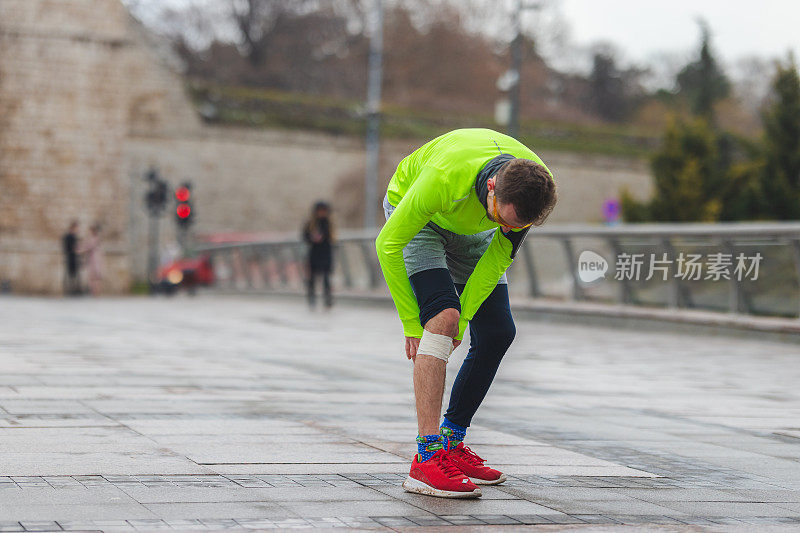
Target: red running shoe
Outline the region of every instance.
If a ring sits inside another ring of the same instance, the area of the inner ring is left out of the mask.
[[[475,485],[497,485],[507,480],[506,475],[497,470],[488,467],[483,464],[485,460],[481,458],[468,447],[464,446],[462,441],[457,446],[449,450],[449,458]]]
[[[482,495],[480,488],[471,482],[450,459],[446,450],[440,449],[428,460],[424,462],[418,462],[418,455],[414,457],[409,475],[402,485],[405,491],[433,496],[449,498],[476,498]]]

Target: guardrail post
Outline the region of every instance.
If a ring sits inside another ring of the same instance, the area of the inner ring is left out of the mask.
[[[728,309],[729,313],[737,313],[741,312],[742,304],[742,291],[740,282],[733,273],[730,274],[729,286]],[[734,246],[732,241],[723,239],[722,244],[725,253],[730,254],[732,259],[734,258]]]
[[[670,308],[676,308],[680,307],[681,293],[681,288],[680,279],[673,271],[668,273],[671,277],[668,284],[667,305]],[[668,236],[662,239],[662,246],[668,258],[673,258],[674,262],[675,251]]]
[[[345,287],[352,288],[353,285],[352,274],[347,256],[346,248],[345,244],[337,243],[335,248],[335,252],[342,270]]]
[[[529,295],[535,298],[541,296],[541,292],[538,284],[538,280],[533,259],[534,255],[531,248],[531,244],[529,241],[528,246],[521,246],[521,250],[523,253],[525,260],[524,261],[529,282]]]
[[[214,285],[218,285],[219,281],[218,277],[219,257],[218,253],[212,252],[208,252],[207,255],[211,264],[214,280]]]
[[[567,266],[571,275],[572,283],[571,300],[581,300],[585,298],[579,281],[577,270],[577,265],[574,256],[572,246],[571,239],[567,238],[562,238],[561,241],[564,249]]]
[[[795,267],[797,275],[798,287],[799,294],[798,295],[798,317],[800,320],[800,239],[792,239],[791,242],[793,252]]]
[[[261,277],[259,266],[259,260],[256,248],[255,246],[249,246],[247,249],[247,260],[248,284],[251,289],[256,288],[263,288],[263,283],[259,283],[259,280],[255,277],[257,276]]]
[[[251,269],[254,285],[260,289],[266,289],[266,282],[261,267],[262,264],[260,248],[256,245],[251,246]]]
[[[243,246],[238,249],[240,269],[240,278],[238,282],[241,288],[246,289],[252,289],[251,277],[249,271],[249,249],[245,246]]]
[[[215,273],[215,281],[220,287],[224,287],[228,289],[232,288],[232,271],[229,257],[230,251],[226,250],[220,250],[215,252],[213,257]],[[219,275],[220,273],[224,274],[220,279]]]
[[[268,289],[273,287],[269,268],[269,254],[268,247],[263,245],[258,247],[256,251],[257,265],[264,287]]]
[[[277,260],[277,267],[281,286],[286,287],[289,283],[287,271],[287,262],[285,258],[284,250],[282,245],[279,244],[275,246],[275,256]]]
[[[267,245],[262,247],[261,255],[262,265],[262,275],[265,280],[265,285],[270,289],[275,287],[273,276],[274,270],[273,266],[274,262],[271,246]]]
[[[371,242],[360,241],[359,243],[365,264],[366,265],[369,277],[369,285],[372,290],[379,286],[378,271],[375,259],[376,255],[372,249]]]
[[[618,284],[617,299],[618,303],[625,304],[633,303],[634,299],[634,295],[628,279],[623,276],[622,280],[618,280],[619,286]],[[611,237],[608,240],[610,246],[615,256],[615,259],[621,255],[622,249],[618,239]],[[613,261],[613,266],[616,267],[616,261]]]
[[[224,260],[228,275],[227,284],[228,289],[236,289],[236,283],[234,250],[229,249],[224,252],[225,261]]]
[[[291,251],[295,264],[295,268],[300,286],[304,285],[306,277],[306,257],[304,253],[305,249],[305,243],[298,243],[290,246]]]

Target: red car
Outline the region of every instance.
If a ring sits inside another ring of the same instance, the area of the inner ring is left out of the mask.
[[[185,288],[193,294],[197,286],[208,286],[214,284],[214,275],[212,262],[209,255],[204,255],[193,258],[181,258],[159,268],[157,275],[156,291],[168,294],[173,294],[181,288]]]

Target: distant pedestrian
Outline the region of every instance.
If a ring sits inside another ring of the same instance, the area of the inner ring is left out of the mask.
[[[85,263],[87,267],[89,287],[92,296],[98,296],[101,292],[104,273],[104,261],[102,247],[102,240],[100,236],[100,228],[99,224],[94,224],[90,229],[90,233],[85,245],[81,248],[81,252],[84,256]]]
[[[65,260],[64,295],[79,295],[81,292],[78,249],[78,245],[79,239],[77,233],[79,225],[78,221],[74,220],[69,225],[68,232],[63,235],[62,240],[63,251]]]
[[[311,217],[305,225],[303,231],[304,242],[309,243],[307,291],[309,305],[313,308],[316,302],[316,278],[321,277],[323,282],[324,300],[325,309],[329,309],[333,303],[330,281],[330,275],[332,271],[332,249],[334,238],[334,232],[332,223],[330,219],[330,208],[327,203],[320,201],[313,206]]]

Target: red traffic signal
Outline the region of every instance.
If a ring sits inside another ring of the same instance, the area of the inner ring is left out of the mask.
[[[176,220],[179,226],[186,229],[193,221],[194,214],[191,202],[191,185],[189,182],[185,182],[175,188],[174,195],[176,202],[175,210]]]
[[[185,186],[182,186],[175,189],[175,197],[178,202],[186,202],[190,200],[191,192],[189,188]]]

